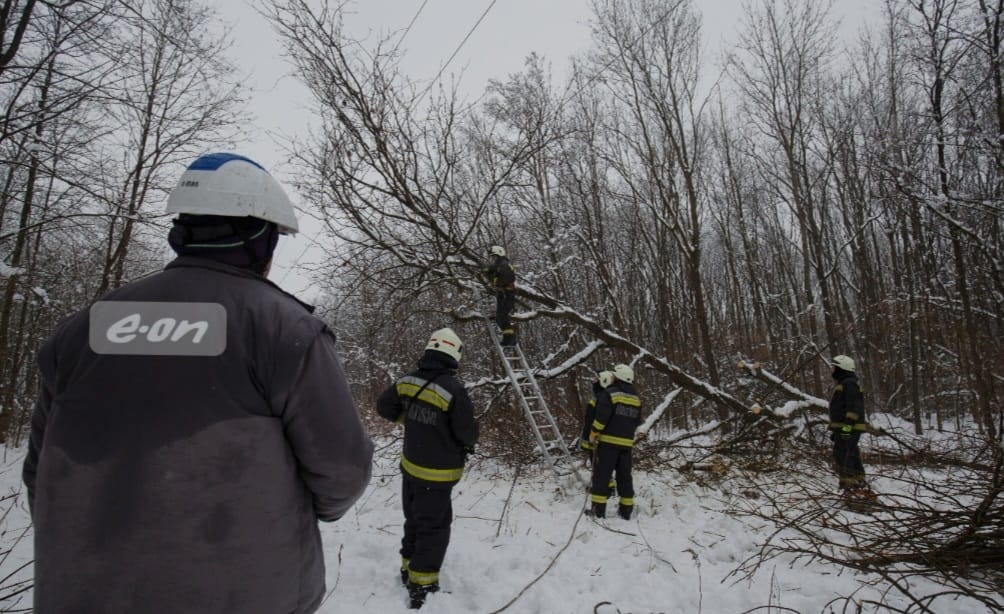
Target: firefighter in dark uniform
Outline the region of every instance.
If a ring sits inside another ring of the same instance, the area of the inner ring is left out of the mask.
[[[606,504],[610,494],[609,482],[612,474],[616,476],[616,485],[619,496],[619,506],[618,513],[621,518],[630,519],[634,504],[634,492],[631,472],[632,450],[635,440],[635,432],[641,421],[641,403],[633,384],[634,372],[627,364],[617,364],[614,369],[614,381],[606,390],[606,394],[597,399],[596,415],[589,438],[597,447],[591,489],[592,515],[599,518],[605,517]]]
[[[491,247],[491,261],[481,271],[486,275],[496,294],[496,322],[502,334],[501,345],[516,345],[516,334],[510,318],[511,313],[515,305],[515,272],[502,246],[496,245]]]
[[[402,480],[402,503],[405,519],[401,550],[401,579],[408,589],[411,609],[421,608],[428,594],[439,590],[439,575],[449,542],[452,519],[451,491],[454,485],[461,479],[467,455],[473,451],[479,436],[472,404],[464,386],[455,376],[461,356],[462,342],[451,328],[443,328],[433,333],[418,364],[418,369],[399,379],[378,397],[377,410],[383,418],[404,424],[405,430],[401,462]]]
[[[590,441],[589,437],[592,430],[592,425],[595,419],[598,400],[602,397],[610,398],[605,389],[614,381],[614,375],[612,371],[602,371],[597,374],[597,378],[592,385],[593,396],[587,404],[585,409],[583,427],[579,442],[579,449],[586,454],[587,466],[593,466],[596,449],[596,444]],[[616,484],[612,474],[608,484],[611,493],[616,493]]]
[[[579,439],[579,448],[591,461],[596,446],[590,442],[589,437],[592,430],[592,425],[595,419],[598,399],[602,396],[607,395],[606,389],[613,381],[613,371],[602,371],[597,373],[596,379],[592,385],[592,391],[593,395],[586,405],[584,413],[582,432]]]
[[[832,376],[835,382],[834,390],[829,404],[831,439],[833,443],[833,459],[840,487],[847,498],[874,498],[874,494],[869,490],[859,448],[859,441],[861,434],[870,430],[866,419],[861,388],[855,370],[856,366],[853,359],[845,355],[838,355],[831,360]]]

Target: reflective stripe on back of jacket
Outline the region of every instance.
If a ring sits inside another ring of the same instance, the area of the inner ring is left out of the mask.
[[[641,420],[641,403],[632,384],[618,380],[606,388],[605,395],[597,397],[596,417],[593,424],[593,429],[600,432],[598,442],[625,447],[633,447],[635,431]]]
[[[399,379],[382,393],[377,402],[378,413],[384,418],[404,424],[405,434],[401,464],[402,471],[410,477],[435,485],[452,485],[462,478],[466,455],[465,448],[473,447],[477,443],[478,432],[473,413],[473,406],[465,388],[452,373],[457,363],[440,352],[426,351],[420,361],[418,369]]]
[[[830,429],[834,431],[840,431],[845,424],[851,424],[853,431],[863,432],[868,430],[863,400],[863,395],[857,376],[852,374],[845,377],[835,385],[829,405],[830,421]]]

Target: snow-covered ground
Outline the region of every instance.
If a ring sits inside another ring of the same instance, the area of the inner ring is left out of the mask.
[[[853,594],[856,600],[873,600],[908,606],[872,577],[828,564],[777,559],[762,567],[751,581],[739,579],[733,571],[756,550],[773,528],[767,523],[728,512],[744,492],[725,483],[703,486],[672,469],[636,475],[637,516],[629,522],[616,518],[613,500],[608,510],[615,516],[598,522],[581,514],[588,497],[576,489],[558,489],[556,478],[534,466],[521,471],[518,479],[481,458],[454,490],[454,523],[450,546],[441,576],[442,593],[431,595],[423,611],[438,613],[584,613],[611,614],[789,612],[842,612],[845,604],[834,599]],[[406,612],[405,595],[398,574],[401,526],[400,487],[395,446],[381,448],[372,484],[353,510],[338,523],[321,525],[326,550],[328,594],[319,612],[330,614]],[[1,519],[5,552],[30,527],[23,500]],[[19,491],[20,452],[8,451],[0,475],[0,494]],[[0,563],[0,579],[31,560],[30,533]],[[988,612],[976,603],[952,601],[950,612],[962,614]],[[0,605],[2,611],[30,608],[29,591]],[[30,575],[30,567],[3,582],[5,586]],[[933,592],[937,587],[914,586],[920,593]]]

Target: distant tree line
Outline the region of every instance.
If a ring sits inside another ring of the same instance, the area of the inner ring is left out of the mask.
[[[486,410],[510,406],[478,312],[487,293],[476,272],[490,244],[506,245],[519,272],[517,320],[523,347],[542,368],[550,401],[569,425],[576,421],[593,371],[620,361],[632,362],[650,407],[680,388],[688,392],[667,405],[662,426],[677,429],[733,420],[755,403],[768,408],[791,400],[790,389],[750,377],[735,364],[760,362],[799,391],[824,397],[829,383],[824,358],[841,352],[858,358],[870,408],[910,418],[916,430],[973,421],[991,441],[1000,441],[1004,308],[1004,244],[1001,240],[1004,115],[1001,57],[1002,3],[985,0],[884,0],[879,21],[845,45],[825,0],[764,0],[750,4],[727,54],[707,59],[699,9],[693,0],[595,0],[591,44],[560,83],[540,56],[527,57],[524,70],[493,81],[477,100],[465,100],[449,84],[414,82],[400,73],[401,33],[367,45],[343,31],[340,8],[290,0],[262,5],[318,105],[320,130],[291,153],[301,173],[297,188],[329,228],[335,247],[316,277],[325,290],[323,311],[337,330],[362,407],[414,358],[429,330],[448,322],[469,341],[464,370]],[[182,161],[239,137],[244,92],[226,55],[227,33],[214,25],[212,11],[194,0],[41,2],[5,0],[0,18],[0,172],[0,435],[18,440],[35,396],[34,352],[60,317],[164,261],[162,201]]]
[[[482,324],[470,317],[484,291],[476,271],[491,244],[506,245],[518,269],[520,340],[547,374],[552,406],[577,416],[593,370],[631,360],[650,406],[680,386],[689,392],[667,408],[668,424],[683,428],[733,418],[755,403],[769,408],[792,399],[788,389],[749,378],[735,363],[762,363],[798,390],[825,397],[830,383],[825,358],[842,352],[858,359],[870,410],[890,411],[912,421],[915,429],[973,423],[994,442],[1001,438],[1004,342],[1004,199],[1004,90],[1001,61],[1004,3],[984,0],[884,0],[878,20],[849,45],[840,43],[829,3],[819,0],[765,0],[749,4],[735,41],[719,63],[704,58],[700,12],[692,0],[593,1],[592,46],[574,60],[571,74],[559,84],[543,58],[531,55],[522,71],[491,82],[481,97],[470,102],[442,83],[418,83],[400,74],[400,32],[368,45],[344,32],[339,12],[316,12],[306,0],[290,0],[272,8],[271,18],[320,108],[324,130],[297,150],[303,189],[338,242],[320,282],[364,401],[414,358],[427,331],[451,319],[469,341],[464,373],[493,400],[501,388]]]

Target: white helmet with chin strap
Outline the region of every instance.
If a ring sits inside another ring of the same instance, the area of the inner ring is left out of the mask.
[[[848,356],[844,355],[839,355],[832,358],[831,365],[835,366],[847,372],[855,372],[856,365],[854,360]]]
[[[598,375],[598,382],[602,388],[606,388],[612,384],[614,379],[614,373],[611,371],[601,371]]]
[[[506,251],[503,246],[497,245],[493,245],[490,250],[491,254],[495,256],[504,257],[506,256]]]
[[[462,351],[462,342],[458,335],[450,328],[442,328],[432,333],[425,349],[439,351],[452,357],[459,363]]]
[[[623,363],[615,366],[613,373],[617,379],[628,383],[633,383],[634,375],[633,369],[629,366]]]
[[[183,173],[177,185],[169,194],[166,213],[239,217],[251,217],[275,223],[281,234],[295,234],[298,230],[298,224],[292,204],[282,187],[261,165],[246,157],[230,153],[211,153],[199,157]]]

